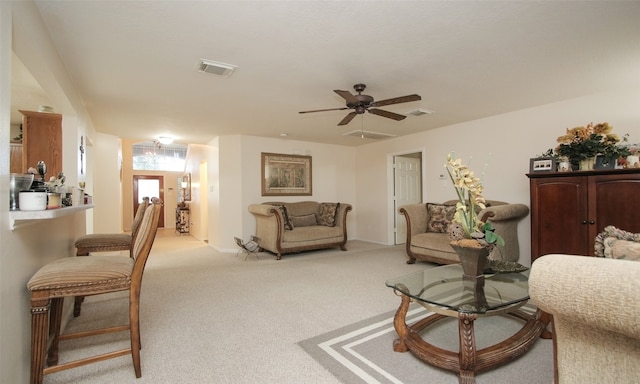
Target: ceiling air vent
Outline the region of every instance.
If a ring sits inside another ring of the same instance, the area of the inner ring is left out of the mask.
[[[411,111],[407,113],[408,115],[419,116],[427,114],[432,114],[433,112],[433,111],[426,109],[423,108],[419,108]]]
[[[229,77],[237,66],[229,64],[218,62],[202,59],[201,59],[198,67],[198,71],[206,73],[213,74],[225,77]]]
[[[343,136],[350,136],[363,138],[374,139],[383,139],[397,136],[396,135],[383,133],[374,132],[363,130],[354,130],[343,134]]]

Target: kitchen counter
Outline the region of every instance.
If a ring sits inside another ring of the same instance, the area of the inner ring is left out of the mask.
[[[42,220],[53,219],[73,214],[93,208],[94,208],[94,204],[86,204],[77,206],[63,207],[54,209],[50,209],[38,211],[10,211],[10,229],[14,230],[23,226],[32,224]]]

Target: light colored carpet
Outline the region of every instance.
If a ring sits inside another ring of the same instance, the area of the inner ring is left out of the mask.
[[[454,383],[458,381],[455,373],[427,365],[409,353],[398,353],[393,351],[392,344],[396,337],[393,321],[395,310],[386,313],[322,335],[300,342],[303,348],[344,383],[393,384],[428,382],[432,384],[441,384]],[[525,355],[505,365],[476,375],[476,382],[480,384],[553,383],[552,356],[552,341],[540,339]],[[484,348],[509,337],[521,328],[523,323],[512,318],[499,316],[479,319],[475,322],[475,335],[478,349]],[[444,319],[420,333],[424,339],[438,347],[454,351],[458,350],[458,334],[457,321],[453,319]],[[412,323],[431,314],[419,306],[413,306],[407,317],[407,323]]]
[[[45,376],[45,384],[60,383],[151,383],[155,384],[204,383],[337,383],[342,382],[297,343],[397,309],[400,300],[384,284],[384,280],[433,266],[429,264],[406,265],[403,246],[385,246],[357,241],[348,242],[346,252],[335,249],[286,255],[278,262],[270,253],[260,253],[259,257],[219,253],[189,236],[176,236],[171,230],[160,230],[146,268],[141,295],[142,377],[136,380],[130,357],[123,357]],[[68,326],[70,331],[94,327],[105,322],[125,323],[127,314],[127,295],[118,293],[87,298],[80,317],[72,320]],[[107,343],[98,339],[65,341],[61,346],[61,362],[107,347],[128,345],[127,333],[122,333],[118,340]],[[522,379],[521,383],[549,383],[530,376]],[[428,381],[430,368],[425,366],[420,382]],[[536,357],[531,352],[517,361],[525,362]],[[382,340],[381,349],[391,350],[391,345]],[[410,354],[394,354],[398,357],[413,359]],[[454,375],[447,374],[452,383],[457,381]],[[107,335],[99,339],[113,339],[113,335]],[[538,369],[551,370],[550,364]]]

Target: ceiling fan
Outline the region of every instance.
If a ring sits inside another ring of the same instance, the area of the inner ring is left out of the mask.
[[[348,124],[357,114],[364,114],[367,110],[369,113],[399,121],[405,119],[407,116],[379,109],[377,107],[421,100],[421,96],[415,94],[399,97],[377,101],[371,96],[362,94],[367,85],[359,83],[354,85],[354,89],[358,94],[354,95],[348,91],[340,90],[333,91],[346,100],[346,107],[315,110],[304,111],[300,111],[299,114],[337,110],[344,110],[353,109],[354,111],[350,113],[338,123],[339,126]]]

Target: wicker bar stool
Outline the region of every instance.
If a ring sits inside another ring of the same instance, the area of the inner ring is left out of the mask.
[[[31,293],[32,336],[31,367],[31,384],[41,384],[45,375],[80,366],[130,354],[132,358],[136,377],[141,377],[140,351],[141,347],[140,338],[139,312],[141,283],[145,265],[153,244],[157,230],[162,201],[154,197],[152,204],[145,212],[133,241],[131,257],[116,255],[95,255],[84,257],[71,257],[59,259],[44,266],[33,275],[27,285]],[[129,291],[129,324],[70,334],[60,335],[63,301],[65,297],[97,295],[119,291]],[[129,330],[130,348],[119,350],[64,363],[58,364],[59,341],[82,337],[107,334]]]
[[[142,202],[138,207],[132,225],[132,230],[131,234],[125,233],[89,234],[79,237],[74,244],[77,256],[87,256],[91,253],[122,251],[129,251],[131,256],[132,245],[132,241],[135,236],[138,229],[146,208],[149,206],[149,197],[144,197]],[[75,298],[74,307],[74,316],[76,317],[80,315],[83,299],[82,295]]]

